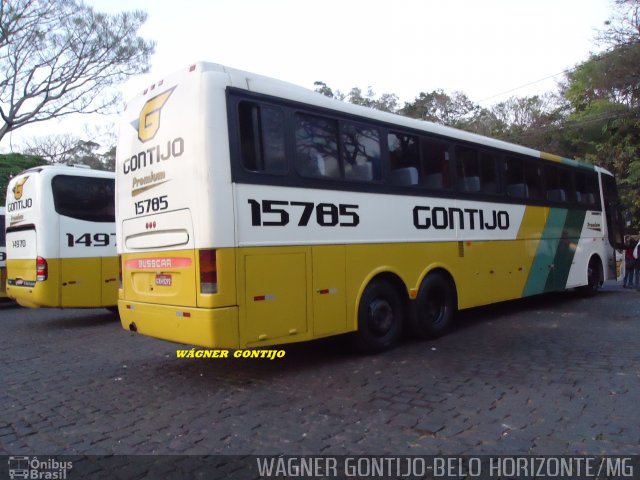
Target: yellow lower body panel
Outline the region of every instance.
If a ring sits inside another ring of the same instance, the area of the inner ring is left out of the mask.
[[[47,279],[42,281],[36,281],[36,259],[14,260],[7,260],[7,294],[19,304],[29,308],[51,307],[64,308],[94,308],[116,306],[118,296],[118,257],[92,257],[82,258],[47,259]]]
[[[6,288],[6,268],[4,267],[0,267],[0,298],[5,298],[7,297]]]
[[[121,322],[124,329],[137,332],[141,334],[183,344],[196,345],[206,347],[239,348],[238,313],[238,307],[206,309],[161,305],[135,302],[120,300],[118,303]]]
[[[21,306],[29,308],[52,307],[60,307],[60,284],[59,280],[60,272],[60,259],[52,259],[48,260],[48,279],[45,281],[36,281],[36,263],[35,259],[14,260],[10,259],[7,262],[7,294]]]

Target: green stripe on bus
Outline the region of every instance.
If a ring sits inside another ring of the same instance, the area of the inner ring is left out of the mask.
[[[561,290],[565,288],[584,222],[586,211],[578,210],[556,209],[552,208],[549,212],[541,240],[540,239],[527,281],[523,290],[523,297],[551,291]]]
[[[566,222],[568,210],[551,208],[548,215],[542,235],[538,245],[522,295],[523,297],[538,294],[546,291],[546,287],[552,272],[551,264],[553,265],[560,239],[560,235],[564,228]]]
[[[560,239],[553,262],[554,267],[553,269],[554,275],[549,277],[545,286],[545,291],[561,290],[566,288],[567,281],[571,267],[574,258],[584,222],[586,211],[582,210],[569,210],[567,214],[565,224],[560,235]]]

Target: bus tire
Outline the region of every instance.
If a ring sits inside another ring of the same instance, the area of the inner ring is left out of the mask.
[[[376,353],[393,348],[401,336],[404,313],[404,304],[400,295],[392,283],[381,279],[374,279],[364,290],[358,308],[358,328],[355,335],[355,348],[362,353]]]
[[[587,285],[581,288],[582,293],[587,296],[592,296],[596,294],[602,286],[603,282],[603,271],[602,264],[598,256],[591,258],[587,270]]]
[[[455,287],[451,279],[442,272],[434,272],[427,275],[420,287],[414,305],[414,310],[409,322],[409,329],[412,336],[419,339],[436,338],[445,334],[452,326],[457,308],[457,297]]]

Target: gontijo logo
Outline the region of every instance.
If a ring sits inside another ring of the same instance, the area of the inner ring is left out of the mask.
[[[153,139],[157,133],[160,127],[161,111],[163,107],[173,92],[176,87],[175,86],[170,89],[152,98],[146,102],[141,111],[139,116],[137,129],[138,131],[138,137],[140,141],[145,142]]]
[[[170,140],[149,146],[125,159],[123,163],[123,171],[125,175],[168,160],[182,156],[185,150],[185,140],[181,137],[177,137]],[[141,142],[147,142],[153,139],[159,131],[162,109],[177,86],[175,86],[147,101],[141,110],[139,116],[131,125],[137,130],[138,138]],[[133,190],[133,196],[166,181],[159,178],[158,173],[154,178],[153,171],[150,176],[134,179],[132,188],[136,188],[138,184],[143,183],[145,187],[143,191]]]
[[[12,191],[16,200],[20,200],[22,198],[23,192],[23,187],[29,177],[30,176],[26,175],[19,180],[17,182],[13,188]]]

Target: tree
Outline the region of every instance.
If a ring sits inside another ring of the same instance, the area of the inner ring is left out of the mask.
[[[155,43],[138,37],[136,33],[146,20],[146,15],[143,11],[126,12],[114,15],[100,13],[80,1],[72,0],[1,0],[0,6],[0,141],[9,132],[26,125],[76,113],[110,113],[120,100],[119,94],[113,87],[131,75],[148,72],[150,55],[154,52]]]
[[[605,23],[605,29],[599,33],[598,38],[607,49],[584,62],[568,73],[562,91],[571,110],[564,124],[565,136],[570,139],[577,154],[612,171],[617,177],[621,198],[633,227],[636,231],[640,226],[640,10],[640,0],[616,0],[614,13],[611,19]]]
[[[405,103],[404,107],[400,110],[401,114],[414,118],[425,120],[450,126],[455,126],[461,122],[477,108],[465,94],[461,92],[454,92],[450,95],[446,93],[440,88],[429,93],[421,92],[412,103]]]
[[[71,165],[77,164],[86,165],[98,170],[115,170],[115,146],[110,147],[107,151],[101,152],[102,148],[100,141],[106,141],[108,145],[113,145],[110,131],[98,136],[88,135],[88,140],[69,134],[57,134],[32,138],[24,142],[22,149],[25,153],[45,160],[49,163]]]
[[[386,93],[377,98],[375,93],[369,85],[366,96],[362,94],[362,90],[358,87],[353,87],[346,97],[349,102],[353,104],[364,106],[387,112],[396,112],[398,108],[398,95]]]
[[[4,206],[6,200],[7,186],[11,178],[17,174],[29,168],[46,164],[46,161],[39,157],[35,156],[12,153],[13,154],[0,154],[0,206]]]
[[[315,91],[321,94],[330,98],[335,98],[334,95],[333,90],[329,87],[327,86],[325,82],[319,81],[315,81],[314,84],[316,86]]]

